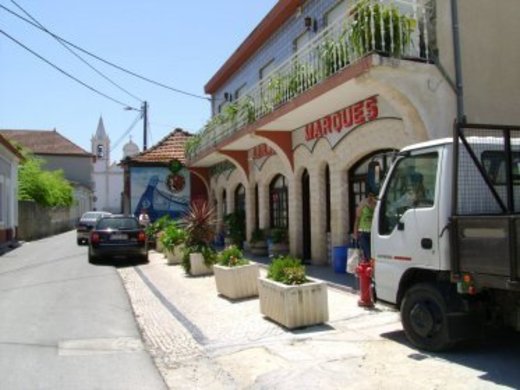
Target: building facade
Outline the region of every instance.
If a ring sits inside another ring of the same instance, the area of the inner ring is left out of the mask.
[[[513,49],[520,29],[512,17],[520,11],[520,4],[511,0],[492,5],[486,0],[437,1],[433,0],[280,0],[205,86],[205,91],[212,95],[212,117],[188,150],[187,166],[205,176],[220,222],[226,213],[243,206],[246,213],[247,238],[257,228],[269,230],[276,228],[287,229],[291,253],[315,264],[327,264],[332,246],[347,244],[353,225],[356,206],[372,187],[367,176],[369,164],[376,163],[384,170],[390,165],[392,152],[412,143],[451,136],[454,120],[465,115],[469,121],[484,123],[520,124],[520,113],[514,106],[520,97],[520,76],[513,65],[520,62],[520,51]]]
[[[124,173],[122,167],[115,162],[111,161],[110,153],[111,149],[110,143],[110,139],[105,130],[103,120],[100,116],[96,132],[91,139],[91,152],[95,157],[93,165],[92,179],[94,188],[93,208],[114,213],[121,213],[123,209]],[[139,147],[131,140],[123,146],[123,159],[137,155],[139,152]]]

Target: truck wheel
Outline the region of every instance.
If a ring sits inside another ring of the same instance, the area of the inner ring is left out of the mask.
[[[89,248],[88,255],[88,260],[90,264],[95,264],[97,261],[97,257],[92,255],[90,250]]]
[[[401,308],[401,319],[405,333],[410,342],[420,349],[431,351],[439,351],[449,349],[453,344],[449,337],[447,318],[447,309],[445,300],[438,289],[431,284],[425,283],[421,283],[411,287],[406,293]]]

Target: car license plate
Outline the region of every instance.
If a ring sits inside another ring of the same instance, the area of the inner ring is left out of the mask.
[[[110,240],[128,240],[128,235],[126,234],[113,234],[110,236]]]

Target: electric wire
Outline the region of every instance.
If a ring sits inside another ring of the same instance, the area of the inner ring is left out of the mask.
[[[52,36],[62,42],[101,62],[102,62],[121,71],[160,87],[170,90],[177,93],[192,97],[209,101],[213,101],[210,97],[202,96],[179,89],[154,80],[136,73],[102,58],[94,54],[55,34],[48,30],[43,28],[6,7],[0,4],[0,8],[1,8],[36,28],[37,28]]]
[[[115,141],[110,150],[110,152],[113,152],[118,145],[119,147],[119,145],[129,133],[133,130],[135,126],[141,118],[142,116],[141,112],[135,119],[126,131]]]
[[[35,56],[63,74],[68,77],[90,90],[101,96],[102,96],[124,107],[133,107],[130,105],[122,102],[100,91],[80,80],[72,75],[51,62],[22,43],[4,31],[0,29],[0,33],[4,35],[11,40]]]
[[[67,50],[78,59],[86,65],[100,76],[120,90],[124,92],[131,97],[141,102],[144,100],[131,93],[127,90],[116,83],[97,69],[73,50],[65,44],[51,34],[54,39]],[[40,27],[45,32],[49,33],[48,29],[44,26],[15,1],[11,0],[11,2]]]

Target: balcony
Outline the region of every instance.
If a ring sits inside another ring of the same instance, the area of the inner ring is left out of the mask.
[[[186,144],[186,154],[189,165],[209,154],[223,142],[247,127],[252,127],[263,118],[283,107],[301,95],[333,76],[353,66],[362,59],[372,54],[414,61],[430,62],[430,36],[433,30],[431,24],[432,10],[420,0],[361,0],[356,3],[345,17],[324,29],[302,48],[282,63],[266,77],[251,88],[241,97],[235,101],[226,105],[221,113],[212,117],[201,131]]]

